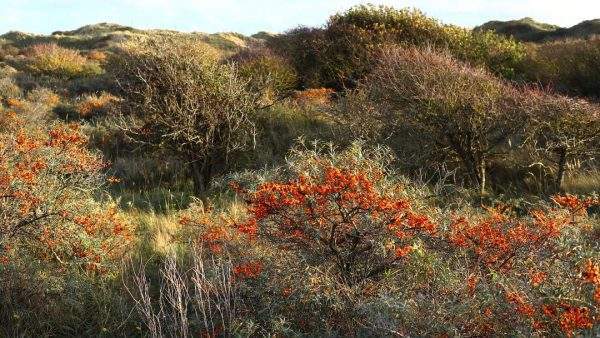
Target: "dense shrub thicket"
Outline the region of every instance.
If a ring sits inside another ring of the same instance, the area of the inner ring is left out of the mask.
[[[359,6],[331,17],[323,28],[298,28],[278,36],[262,34],[250,39],[236,34],[208,35],[138,30],[105,24],[45,37],[10,32],[0,44],[0,336],[171,336],[598,336],[600,332],[600,171],[600,108],[596,102],[597,40],[555,42],[541,45],[524,45],[492,33],[475,32],[440,23],[415,10],[397,10],[389,7]]]
[[[382,50],[379,62],[358,88],[347,95],[335,113],[342,124],[356,135],[379,142],[386,142],[401,147],[400,151],[420,160],[419,165],[442,164],[461,167],[474,185],[479,186],[483,194],[486,188],[487,170],[492,160],[512,158],[523,148],[529,148],[529,157],[521,160],[525,165],[542,160],[555,170],[556,189],[560,189],[568,162],[593,158],[598,151],[600,119],[598,119],[600,108],[595,104],[550,93],[535,88],[515,86],[494,76],[483,68],[475,68],[450,56],[430,49],[409,48],[397,46]],[[360,113],[364,118],[359,121],[351,118]],[[411,143],[417,144],[416,148],[406,148]]]
[[[573,95],[589,97],[597,99],[600,95],[600,80],[598,76],[600,67],[600,39],[596,38],[582,40],[571,40],[551,42],[528,47],[527,58],[523,61],[522,72],[527,80],[538,81],[561,92]]]
[[[383,45],[391,43],[403,43],[409,45],[431,46],[450,50],[452,54],[461,59],[477,65],[486,65],[494,72],[510,78],[515,76],[515,70],[524,55],[524,47],[515,41],[489,32],[475,32],[454,26],[444,25],[416,10],[399,10],[389,7],[377,7],[369,5],[356,6],[344,13],[332,16],[324,28],[313,28],[301,27],[292,30],[283,35],[271,39],[270,46],[293,60],[304,87],[332,87],[338,89],[353,87],[369,72],[380,49]]]

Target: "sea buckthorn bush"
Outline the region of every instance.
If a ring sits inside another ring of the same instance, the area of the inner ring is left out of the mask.
[[[471,274],[466,281],[470,297],[484,302],[490,293],[498,295],[496,301],[484,305],[489,317],[480,324],[481,333],[496,333],[500,330],[507,332],[512,328],[502,326],[501,318],[506,318],[524,334],[571,335],[587,331],[597,326],[598,304],[595,298],[594,265],[598,258],[598,249],[591,232],[589,221],[585,218],[587,207],[600,202],[596,198],[581,199],[570,195],[554,197],[555,206],[542,210],[532,210],[529,216],[518,217],[503,205],[489,210],[489,215],[473,220],[459,218],[452,220],[448,237],[449,242],[462,250]]]
[[[22,127],[18,117],[9,117],[10,125],[2,128],[0,164],[3,170],[0,181],[2,203],[1,216],[1,241],[4,248],[3,256],[7,257],[14,253],[10,250],[25,250],[37,253],[41,259],[60,264],[77,263],[93,270],[102,270],[105,258],[115,257],[131,235],[128,225],[119,221],[116,210],[101,211],[93,200],[93,194],[102,184],[103,176],[102,172],[106,165],[99,157],[85,148],[87,140],[80,130],[78,125],[63,125],[57,124],[49,128],[26,129]]]
[[[243,192],[250,206],[251,219],[237,226],[238,230],[253,238],[257,236],[265,237],[284,246],[292,246],[301,251],[316,264],[326,264],[332,261],[344,282],[353,283],[369,278],[373,278],[400,264],[401,259],[410,252],[412,238],[421,232],[435,233],[435,227],[426,216],[420,215],[411,210],[409,202],[401,199],[396,200],[382,196],[376,189],[378,178],[370,178],[364,173],[353,173],[334,167],[323,168],[320,176],[300,176],[297,180],[280,183],[266,183],[259,186],[255,192]]]
[[[133,227],[120,213],[116,206],[105,205],[95,200],[105,179],[104,172],[106,165],[97,154],[87,149],[87,139],[78,126],[55,123],[45,126],[25,121],[15,113],[2,111],[0,135],[0,283],[3,291],[0,297],[0,320],[3,324],[2,334],[12,335],[20,332],[23,325],[34,332],[53,332],[59,328],[44,328],[45,323],[55,321],[69,313],[77,313],[79,306],[88,306],[90,291],[104,279],[117,273],[120,259],[133,240]],[[78,304],[69,312],[63,311],[70,300]],[[34,325],[30,320],[41,315],[46,319]],[[77,292],[65,298],[63,292]],[[86,326],[81,322],[76,326]]]
[[[192,211],[184,215],[181,222],[187,227],[186,238],[196,232],[197,240],[208,254],[231,260],[233,277],[244,282],[238,285],[237,304],[244,309],[228,329],[237,332],[270,332],[340,334],[384,334],[404,332],[421,335],[574,335],[598,332],[598,244],[593,230],[597,220],[587,215],[587,210],[600,202],[597,198],[558,194],[552,200],[532,206],[525,214],[508,205],[499,204],[482,209],[465,206],[458,210],[429,197],[430,191],[393,175],[389,166],[394,157],[386,150],[370,150],[357,143],[342,153],[323,145],[298,147],[290,155],[286,166],[274,172],[231,176],[231,187],[247,207],[245,212],[238,206],[227,215]],[[280,318],[281,322],[274,323],[262,315],[262,307],[269,308],[269,315]],[[319,315],[303,316],[302,308],[318,311]],[[247,322],[255,323],[254,331],[248,331]]]
[[[82,118],[87,119],[95,117],[99,117],[107,114],[108,111],[118,102],[118,98],[110,94],[104,92],[98,95],[91,94],[80,98],[76,105],[75,109],[81,119]]]

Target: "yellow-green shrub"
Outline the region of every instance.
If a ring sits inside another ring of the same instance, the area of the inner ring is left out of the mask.
[[[400,10],[383,6],[361,5],[352,8],[346,12],[332,16],[324,29],[299,28],[270,40],[271,47],[288,56],[293,60],[305,86],[332,87],[339,89],[355,86],[371,69],[380,50],[385,44],[396,43],[421,46],[425,45],[443,49],[449,49],[454,56],[477,65],[485,65],[495,72],[507,77],[513,77],[515,68],[524,55],[524,51],[522,45],[510,39],[491,33],[479,33],[455,26],[443,24],[417,10],[404,9]]]
[[[26,51],[27,59],[26,63],[28,71],[34,74],[51,76],[63,79],[68,79],[82,77],[87,77],[101,74],[102,70],[98,63],[89,60],[77,51],[61,47],[55,44],[39,44],[31,47]]]
[[[241,76],[248,79],[250,86],[255,90],[262,90],[265,94],[263,98],[268,104],[286,95],[297,86],[298,79],[296,71],[288,60],[278,55],[263,47],[253,47],[242,51],[231,57],[229,61],[235,63]]]

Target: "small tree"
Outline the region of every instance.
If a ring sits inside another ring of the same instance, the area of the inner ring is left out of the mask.
[[[518,111],[515,104],[518,95],[514,89],[488,72],[480,68],[475,68],[454,59],[447,54],[440,54],[433,51],[413,48],[391,47],[383,52],[379,65],[367,79],[358,91],[366,91],[366,95],[377,107],[375,117],[383,121],[380,125],[389,129],[390,126],[400,127],[418,136],[418,140],[432,148],[439,154],[450,153],[459,159],[468,174],[484,193],[486,186],[486,167],[489,159],[514,135],[518,128],[524,127],[523,123],[515,123]]]
[[[229,157],[233,152],[245,149],[255,133],[255,126],[251,118],[252,113],[259,108],[261,93],[252,90],[233,65],[221,63],[216,52],[205,45],[193,41],[155,40],[140,46],[129,46],[112,60],[112,72],[120,89],[120,94],[123,98],[121,106],[121,126],[131,139],[157,149],[172,151],[188,163],[196,194],[203,197],[213,175],[226,169]]]
[[[556,167],[555,185],[557,190],[561,189],[568,163],[574,160],[588,159],[600,153],[599,143],[600,139],[600,107],[584,100],[567,97],[533,89],[527,92],[526,101],[533,109],[531,135],[537,150],[548,155]]]

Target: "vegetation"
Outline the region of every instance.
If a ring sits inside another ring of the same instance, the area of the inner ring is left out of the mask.
[[[548,87],[554,88],[558,91],[572,95],[597,99],[600,95],[597,76],[600,65],[597,58],[600,54],[600,39],[594,38],[587,40],[572,40],[553,42],[532,46],[529,55],[523,63],[523,74],[525,79],[535,82],[539,82]]]
[[[591,20],[582,22],[570,28],[564,28],[554,25],[537,22],[531,18],[524,18],[519,20],[503,21],[490,21],[474,29],[477,31],[492,31],[498,34],[512,37],[520,41],[537,42],[567,39],[586,39],[594,36],[600,34],[600,20]]]
[[[360,5],[331,17],[323,28],[298,27],[283,34],[185,33],[100,24],[43,36],[11,32],[0,39],[0,336],[176,336],[600,336],[600,107],[597,102],[598,39],[524,43],[497,34],[486,28],[473,31],[441,23],[417,11]],[[524,20],[513,24],[536,26],[525,35],[549,34],[560,29]]]
[[[527,126],[514,124],[515,119],[521,119],[517,106],[519,98],[512,88],[484,70],[471,68],[467,65],[456,61],[449,56],[430,51],[423,51],[398,47],[383,51],[380,63],[364,82],[364,90],[368,91],[369,99],[377,104],[378,115],[385,120],[382,124],[402,126],[411,132],[419,135],[424,144],[421,149],[430,148],[436,157],[453,155],[459,159],[474,183],[479,186],[482,193],[485,191],[487,162],[518,130]]]
[[[260,105],[261,88],[247,87],[246,82],[232,65],[220,64],[216,55],[211,55],[211,50],[201,45],[194,48],[189,44],[175,42],[169,49],[160,51],[156,41],[137,48],[133,47],[116,57],[111,64],[117,69],[113,73],[123,99],[121,107],[124,118],[120,126],[131,139],[161,149],[168,149],[188,163],[196,195],[204,197],[213,176],[223,171],[229,160],[231,153],[244,149],[252,139],[255,128],[250,116]]]
[[[100,73],[101,69],[95,62],[89,61],[77,51],[60,47],[55,44],[42,44],[32,46],[26,51],[28,59],[24,65],[29,68],[28,71],[34,74],[53,76],[60,78],[65,78],[69,79],[77,77],[82,77],[96,75]]]
[[[324,29],[302,27],[292,30],[281,36],[275,37],[269,43],[274,49],[293,60],[304,87],[332,87],[338,89],[347,87],[352,88],[369,72],[381,47],[390,43],[401,43],[411,45],[428,45],[450,50],[455,56],[478,65],[486,65],[495,72],[511,78],[514,74],[514,69],[523,56],[522,46],[514,41],[490,33],[476,33],[456,26],[444,25],[416,10],[399,10],[389,7],[377,7],[369,5],[356,6],[344,13],[332,16]]]

